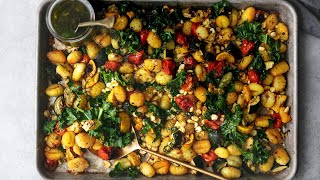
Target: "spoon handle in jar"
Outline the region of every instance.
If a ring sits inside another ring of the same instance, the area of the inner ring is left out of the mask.
[[[221,180],[227,180],[227,179],[219,175],[215,174],[212,172],[202,169],[186,163],[180,161],[171,157],[166,156],[155,152],[144,148],[141,148],[141,150],[145,151],[150,154],[154,155],[167,160],[175,163],[186,167],[188,168],[196,171],[207,175],[215,178]]]

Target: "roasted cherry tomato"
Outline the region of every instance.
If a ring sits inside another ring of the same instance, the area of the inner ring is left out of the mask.
[[[57,162],[59,161],[57,161],[46,159],[45,163],[44,164],[45,169],[46,169],[51,172],[55,171],[59,163]]]
[[[259,83],[260,81],[260,79],[258,73],[257,74],[254,70],[250,69],[248,72],[248,77],[251,83]]]
[[[162,66],[163,70],[166,74],[171,75],[174,73],[176,66],[175,62],[172,60],[168,59],[164,59],[163,61],[162,59]]]
[[[265,19],[265,11],[260,10],[256,10],[255,16],[255,20],[259,22],[263,22]]]
[[[106,70],[117,71],[119,69],[120,65],[120,63],[119,62],[111,61],[106,61],[105,65],[104,65]]]
[[[90,58],[87,54],[83,54],[81,62],[82,62],[86,64],[88,64],[90,60]]]
[[[143,60],[144,50],[140,50],[142,51],[137,51],[136,54],[131,54],[128,56],[128,60],[132,63],[137,65],[141,64]]]
[[[274,121],[273,127],[276,128],[280,128],[282,126],[282,122],[281,117],[279,113],[274,113],[272,116],[272,118]]]
[[[143,47],[145,45],[147,41],[147,37],[149,33],[149,32],[146,28],[144,31],[143,29],[140,33],[140,42],[142,45]]]
[[[196,30],[200,23],[192,23],[191,30],[191,34],[196,37],[198,37],[198,36],[196,32]]]
[[[98,155],[101,159],[105,160],[109,160],[111,153],[111,147],[108,147],[105,146],[101,147],[98,151]]]
[[[59,136],[63,136],[64,133],[67,132],[67,129],[65,128],[61,130],[60,127],[59,122],[57,123],[56,124],[54,129],[55,133]]]
[[[192,56],[184,56],[183,58],[186,70],[187,69],[192,68],[196,63],[196,62]]]
[[[222,121],[218,121],[208,120],[204,120],[204,124],[207,125],[205,126],[214,130],[218,130],[220,126],[222,123]]]
[[[215,154],[213,149],[211,149],[208,153],[204,154],[202,154],[202,157],[204,160],[205,161],[208,163],[209,163],[216,160],[217,158],[218,160],[218,156]]]
[[[197,101],[196,97],[193,95],[183,95],[175,97],[175,100],[178,106],[184,111],[189,112],[190,108],[194,107],[194,106]]]
[[[223,72],[223,68],[227,65],[223,62],[225,61],[216,61],[209,63],[209,64],[207,68],[208,73],[212,71],[214,71],[214,76],[217,77],[221,76]]]
[[[175,35],[175,39],[178,44],[183,45],[187,43],[187,39],[181,32],[177,32]]]
[[[185,91],[189,91],[191,90],[193,86],[196,81],[196,78],[192,77],[192,76],[191,74],[187,74],[185,82],[181,87],[181,89]]]
[[[254,49],[254,43],[247,40],[243,40],[241,48],[242,55],[246,56],[247,55],[248,55],[250,51]]]

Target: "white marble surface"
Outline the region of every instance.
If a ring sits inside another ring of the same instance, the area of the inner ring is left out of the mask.
[[[0,179],[4,180],[29,179],[41,179],[36,169],[35,162],[35,73],[35,58],[37,29],[36,31],[37,9],[42,0],[0,0],[0,83],[0,121],[1,125],[0,136]],[[319,161],[320,157],[320,137],[319,129],[320,125],[319,110],[320,104],[319,100],[320,86],[320,39],[300,33],[299,48],[300,55],[299,64],[299,105],[300,109],[299,122],[300,127],[299,130],[299,168],[297,174],[296,179],[317,179],[320,175],[320,165]]]

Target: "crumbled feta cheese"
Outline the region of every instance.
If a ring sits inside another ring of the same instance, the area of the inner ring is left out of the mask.
[[[273,92],[275,92],[275,88],[274,87],[270,87],[270,91]]]
[[[105,90],[107,91],[111,91],[114,87],[119,86],[119,83],[114,79],[112,79],[111,82],[107,83],[106,82],[106,86]]]
[[[286,113],[290,112],[289,111],[289,107],[287,106],[284,111]]]
[[[265,62],[266,70],[267,70],[271,69],[274,65],[274,61],[267,61],[269,62]]]
[[[200,119],[196,116],[192,116],[191,119],[194,121],[198,121]]]
[[[260,46],[259,46],[258,50],[260,51],[264,51],[266,49],[264,47]]]
[[[203,129],[199,126],[195,128],[196,133],[197,132],[201,132],[202,130]]]
[[[181,64],[178,69],[177,72],[180,73],[183,69],[184,71],[185,65],[186,64]]]
[[[215,120],[214,121],[218,120],[218,115],[214,114],[211,115],[211,120]]]

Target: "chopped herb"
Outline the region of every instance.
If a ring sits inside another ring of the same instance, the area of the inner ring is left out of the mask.
[[[283,59],[285,58],[285,54],[284,53],[280,53],[280,42],[275,40],[271,38],[268,38],[267,41],[268,46],[269,44],[270,49],[268,49],[268,53],[272,62],[273,60],[276,64],[277,63]]]
[[[226,103],[226,97],[222,96],[224,95],[219,95],[212,93],[207,93],[207,98],[206,105],[207,109],[204,115],[205,118],[208,119],[209,119],[212,114],[226,113],[227,112]]]
[[[145,134],[149,132],[150,129],[153,129],[156,135],[156,138],[153,140],[155,141],[159,139],[160,137],[161,139],[161,132],[162,124],[158,124],[154,123],[148,119],[144,119],[144,123],[145,123],[141,131],[141,133]]]
[[[162,54],[164,49],[162,48],[156,48],[154,49],[153,50],[153,51],[151,55],[151,58],[158,59],[162,59],[163,54]]]

